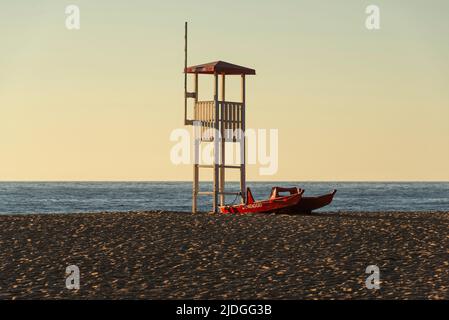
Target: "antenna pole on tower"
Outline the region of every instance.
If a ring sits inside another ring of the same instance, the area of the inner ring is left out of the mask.
[[[186,20],[185,25],[185,34],[184,41],[185,39],[184,54],[184,87],[185,91],[184,102],[185,111],[184,124],[186,125],[188,124],[187,117],[187,72],[186,73],[187,65],[187,41],[188,24]]]

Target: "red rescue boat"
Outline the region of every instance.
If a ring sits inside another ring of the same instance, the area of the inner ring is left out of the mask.
[[[221,213],[238,213],[242,214],[251,213],[268,213],[280,211],[287,208],[292,207],[298,204],[301,200],[304,190],[296,187],[292,188],[287,188],[273,187],[270,198],[267,200],[259,201],[255,201],[252,195],[250,188],[247,188],[247,192],[246,203],[244,204],[228,206],[224,206],[220,207]],[[278,194],[283,192],[288,192],[288,195],[282,196]]]

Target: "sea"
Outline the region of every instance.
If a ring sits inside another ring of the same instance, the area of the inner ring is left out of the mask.
[[[157,210],[166,211],[190,211],[192,199],[192,182],[0,182],[0,214],[61,213],[113,212]],[[247,182],[256,200],[266,199],[270,195],[271,186],[297,186],[306,190],[304,196],[315,196],[331,192],[334,189],[338,189],[332,204],[317,211],[326,212],[349,212],[400,211],[404,212],[417,211],[421,212],[444,211],[449,211],[449,182],[297,182]],[[211,196],[199,196],[199,211],[210,211],[212,204]],[[237,191],[239,187],[238,182],[228,182],[226,191]],[[212,183],[203,181],[200,185],[201,191],[211,191]],[[238,203],[240,198],[233,196],[226,196],[226,204]]]

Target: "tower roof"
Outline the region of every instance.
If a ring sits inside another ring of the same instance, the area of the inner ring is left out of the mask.
[[[216,74],[238,75],[255,75],[256,71],[253,69],[237,65],[222,61],[216,61],[208,63],[194,66],[187,67],[185,70],[186,73],[201,74],[211,74],[218,73]]]

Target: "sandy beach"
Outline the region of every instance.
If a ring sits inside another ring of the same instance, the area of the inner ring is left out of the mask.
[[[0,299],[181,299],[422,299],[449,299],[449,212],[429,213],[348,213],[305,215],[248,215],[244,216],[163,212],[130,212],[124,213],[63,214],[45,215],[0,215]],[[74,263],[81,271],[80,289],[73,291],[65,287],[65,268]],[[374,264],[380,268],[380,290],[366,289],[366,266]]]

